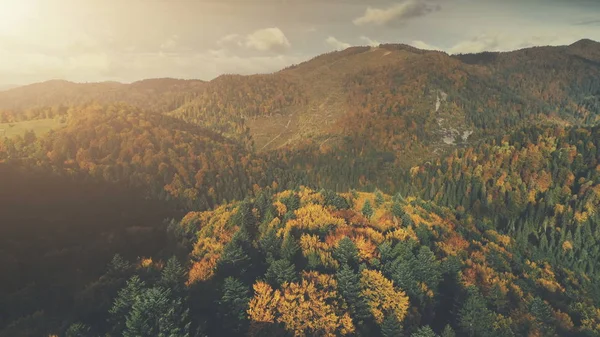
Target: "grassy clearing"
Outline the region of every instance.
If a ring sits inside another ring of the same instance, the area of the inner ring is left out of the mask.
[[[52,129],[60,128],[66,125],[54,119],[42,119],[36,120],[11,123],[0,123],[0,137],[4,136],[8,137],[12,137],[18,135],[22,135],[28,130],[33,130],[35,134],[39,136],[46,133]]]

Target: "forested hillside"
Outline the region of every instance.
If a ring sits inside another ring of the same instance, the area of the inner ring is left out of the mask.
[[[419,199],[373,193],[352,192],[344,194],[300,188],[275,194],[263,189],[256,198],[221,206],[210,212],[191,212],[179,223],[170,225],[170,233],[181,245],[182,250],[191,250],[189,273],[174,256],[167,261],[144,259],[133,266],[116,257],[105,275],[92,285],[97,291],[89,301],[102,304],[102,312],[95,311],[101,306],[80,309],[73,318],[79,320],[68,328],[98,335],[108,332],[116,336],[151,336],[170,333],[175,335],[326,336],[352,335],[369,336],[553,336],[557,335],[590,336],[597,334],[599,325],[597,283],[583,272],[555,265],[523,250],[516,241],[492,228],[482,227],[475,218]],[[158,324],[148,325],[146,320],[159,318]],[[116,294],[116,299],[104,298],[108,294]]]
[[[600,334],[600,73],[600,45],[584,39],[570,46],[532,48],[506,53],[452,55],[400,45],[352,48],[323,55],[273,74],[248,76],[224,75],[208,82],[170,79],[146,80],[129,84],[52,81],[0,92],[0,263],[8,275],[0,281],[0,336],[341,336],[596,336]],[[44,125],[44,133],[26,129],[39,123]]]

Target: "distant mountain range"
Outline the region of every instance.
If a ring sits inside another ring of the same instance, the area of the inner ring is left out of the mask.
[[[486,52],[477,54],[449,55],[443,52],[422,50],[403,44],[385,44],[378,47],[353,47],[342,51],[329,53],[269,75],[223,75],[209,82],[171,79],[151,79],[128,84],[112,82],[81,84],[64,81],[50,81],[17,88],[0,93],[0,109],[17,111],[42,106],[82,104],[89,101],[108,102],[122,101],[145,109],[169,114],[187,121],[218,130],[227,137],[240,138],[240,130],[248,130],[257,150],[276,149],[308,143],[322,146],[349,145],[356,151],[364,151],[365,146],[401,155],[407,164],[423,159],[423,153],[429,153],[490,135],[496,135],[526,124],[547,121],[570,124],[585,123],[593,124],[600,119],[600,42],[581,40],[569,46],[527,48],[511,52]]]
[[[18,85],[4,84],[0,84],[0,91],[3,91],[11,89],[18,87]]]

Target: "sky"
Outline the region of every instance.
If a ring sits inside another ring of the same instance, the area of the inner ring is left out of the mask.
[[[63,79],[78,82],[114,81],[131,82],[147,78],[165,77],[210,80],[222,74],[241,74],[268,73],[309,59],[320,54],[357,45],[377,45],[381,43],[405,43],[419,48],[441,50],[451,53],[511,50],[538,45],[567,45],[585,37],[600,42],[600,0],[243,0],[0,0],[0,86],[25,84],[53,79]]]

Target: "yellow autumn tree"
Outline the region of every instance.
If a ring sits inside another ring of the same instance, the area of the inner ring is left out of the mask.
[[[264,282],[259,281],[254,284],[253,288],[255,293],[254,296],[250,302],[248,312],[251,321],[265,323],[273,323],[275,320],[276,309],[280,299],[280,295],[279,291],[274,291],[271,286]]]
[[[293,332],[295,336],[312,336],[316,335],[325,336],[336,336],[338,333],[344,335],[354,332],[354,327],[350,318],[347,313],[340,315],[337,314],[335,309],[329,302],[337,298],[337,294],[332,289],[319,289],[314,281],[302,280],[302,283],[296,283],[284,284],[282,294],[281,300],[277,309],[280,315],[278,321],[284,324],[287,330]]]
[[[400,323],[406,316],[409,304],[409,299],[404,291],[397,291],[394,287],[393,282],[384,277],[379,271],[374,270],[364,269],[361,274],[361,294],[368,302],[371,312],[377,323],[381,324],[385,316],[391,314],[395,315]]]
[[[309,204],[303,207],[302,207],[295,211],[296,218],[287,222],[285,229],[281,229],[278,234],[285,237],[293,228],[296,228],[305,230],[314,231],[331,226],[336,227],[345,225],[345,220],[334,216],[325,208],[321,205],[315,204]]]

